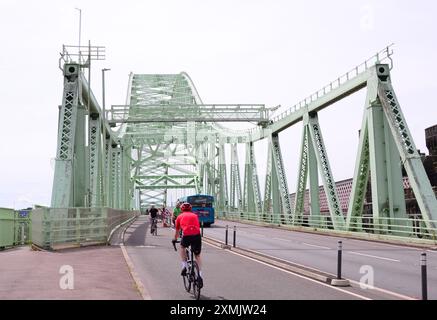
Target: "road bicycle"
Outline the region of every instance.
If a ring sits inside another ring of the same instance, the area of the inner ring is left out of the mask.
[[[192,292],[196,300],[200,300],[200,293],[203,286],[203,282],[201,279],[199,272],[199,268],[197,263],[194,259],[194,253],[190,245],[190,250],[187,248],[185,248],[186,252],[186,256],[188,257],[187,264],[187,270],[185,276],[181,276],[183,277],[184,286],[187,292],[190,292],[192,286]],[[175,250],[177,252],[176,243],[180,243],[180,240],[171,240]]]
[[[155,235],[156,237],[157,235],[157,228],[158,230],[157,222],[157,218],[152,218],[151,221],[151,234]]]

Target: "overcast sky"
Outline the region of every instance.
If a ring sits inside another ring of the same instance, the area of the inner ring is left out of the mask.
[[[394,68],[392,72],[394,87],[418,148],[427,152],[423,130],[437,123],[437,63],[436,22],[437,4],[430,0],[408,1],[404,0],[380,1],[324,1],[232,0],[210,1],[206,0],[144,1],[48,1],[0,0],[0,30],[2,45],[0,56],[0,92],[2,111],[0,151],[0,207],[23,207],[35,204],[49,205],[53,178],[53,162],[56,152],[58,106],[62,101],[63,77],[57,65],[62,44],[78,44],[79,12],[76,7],[82,9],[82,44],[105,45],[107,52],[107,61],[94,63],[91,83],[96,97],[101,99],[101,68],[112,68],[106,73],[107,105],[125,103],[129,72],[140,73],[178,73],[184,70],[190,75],[205,103],[262,103],[268,106],[291,106],[363,61],[387,45],[394,42]],[[319,116],[335,180],[352,177],[364,100],[363,91],[321,112]],[[294,193],[301,131],[300,124],[280,135],[290,191]],[[259,175],[264,175],[265,154],[262,144],[258,144]]]

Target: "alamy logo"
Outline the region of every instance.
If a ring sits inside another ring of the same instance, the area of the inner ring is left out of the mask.
[[[63,290],[73,290],[74,288],[74,271],[72,266],[68,265],[62,265],[59,270],[59,274],[63,274],[60,279],[59,284],[60,288]]]
[[[360,274],[364,274],[363,275],[360,279],[360,288],[363,289],[374,289],[374,270],[372,266],[367,265],[363,265],[360,269]]]
[[[363,31],[370,31],[374,29],[374,10],[373,6],[369,5],[364,5],[366,6],[361,7],[361,13],[360,26]]]

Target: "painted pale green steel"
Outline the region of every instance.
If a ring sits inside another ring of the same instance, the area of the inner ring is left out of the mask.
[[[346,221],[346,229],[352,231],[362,231],[362,227],[360,221],[360,219],[363,214],[363,207],[368,184],[370,165],[369,142],[367,107],[367,103],[365,109],[360,132],[359,143],[351,192],[351,196],[350,196]],[[369,94],[367,94],[366,102],[370,100]]]
[[[345,221],[335,185],[335,181],[333,177],[329,162],[327,153],[318,120],[317,113],[309,114],[308,126],[312,145],[314,146],[318,166],[326,196],[330,213],[331,219],[334,229],[341,230],[345,228]]]
[[[14,209],[0,208],[0,248],[8,247],[14,245],[15,236],[14,235],[15,226]]]
[[[406,218],[406,209],[402,177],[402,170],[399,153],[396,148],[394,140],[381,104],[380,99],[376,98],[378,82],[376,71],[373,78],[369,80],[368,91],[369,102],[368,115],[369,149],[370,167],[372,196],[373,218],[381,224],[385,223],[392,225],[394,224],[389,222],[394,218]],[[375,71],[382,68],[388,72],[390,68],[386,65],[377,65]],[[392,229],[384,232],[397,232]]]
[[[241,186],[240,171],[238,157],[237,146],[236,142],[231,145],[231,158],[230,189],[230,204],[231,210],[236,210],[241,213],[242,205],[242,199]]]
[[[228,194],[227,173],[226,165],[225,150],[224,143],[220,142],[219,147],[219,157],[218,161],[219,171],[219,191],[217,195],[218,199],[219,211],[222,211],[229,210]]]
[[[269,114],[270,110],[263,105],[246,105],[215,104],[211,105],[205,104],[172,104],[166,103],[155,105],[151,104],[117,105],[113,105],[108,112],[110,116],[109,124],[129,123],[131,124],[152,123],[156,122],[161,123],[212,122],[255,122],[261,125],[267,125],[269,118]]]
[[[76,171],[75,170],[75,143],[78,119],[79,89],[79,64],[64,64],[64,88],[62,105],[60,111],[58,130],[57,149],[51,205],[53,207],[65,207],[74,206],[75,202],[74,195],[74,183]]]
[[[262,212],[262,204],[259,187],[259,183],[256,164],[253,143],[246,143],[246,157],[245,166],[244,187],[244,191],[243,204],[244,212],[255,212],[259,214]]]
[[[50,249],[54,249],[68,245],[82,245],[90,242],[94,244],[99,243],[106,244],[111,233],[116,227],[139,214],[140,213],[136,211],[116,210],[107,208],[40,208],[32,211],[32,240],[34,244],[43,248]]]
[[[315,147],[310,138],[309,123],[307,123],[308,147],[308,172],[309,180],[310,210],[309,225],[311,226],[315,224],[318,225],[320,218],[321,212],[320,208],[319,189],[319,179],[317,159],[316,154]]]
[[[270,143],[268,143],[266,172],[265,179],[264,195],[263,202],[264,200],[263,207],[263,218],[267,220],[267,221],[271,221],[272,217],[271,215],[272,209],[272,147]]]
[[[276,117],[269,117],[270,110],[259,104],[204,104],[188,74],[144,75],[130,74],[128,86],[128,97],[125,105],[112,107],[104,117],[80,69],[76,78],[65,71],[64,97],[60,115],[58,150],[61,155],[57,155],[53,202],[70,206],[106,204],[114,208],[146,207],[167,202],[167,190],[189,188],[196,191],[216,195],[218,211],[243,210],[245,218],[251,211],[260,214],[257,218],[275,223],[303,223],[303,203],[309,176],[310,209],[309,225],[328,224],[327,219],[320,216],[318,169],[323,179],[323,185],[328,196],[331,219],[335,229],[351,228],[360,229],[363,203],[370,167],[374,202],[374,219],[385,218],[380,225],[390,225],[384,230],[378,227],[379,232],[402,232],[403,225],[394,226],[405,213],[402,185],[401,164],[405,166],[425,219],[429,221],[437,207],[421,162],[411,151],[415,148],[390,83],[389,65],[380,65],[381,60],[391,59],[391,50],[387,48],[361,65],[337,79],[303,101]],[[367,86],[366,106],[371,102],[373,107],[365,110],[356,164],[352,194],[345,224],[317,118],[317,112]],[[300,121],[304,122],[296,197],[292,211],[278,133]],[[253,146],[253,142],[264,138],[268,139],[267,167],[263,200],[259,191]],[[257,121],[258,127],[245,132],[226,129],[219,122],[238,121]],[[237,147],[239,143],[246,143],[244,191],[242,196]],[[230,194],[228,191],[225,150],[226,143],[231,145]],[[88,115],[89,145],[85,145],[85,125]]]
[[[90,124],[89,129],[89,162],[90,192],[91,200],[90,207],[98,207],[103,205],[103,196],[102,189],[103,183],[102,160],[102,156],[103,152],[102,149],[101,120],[98,114],[92,114],[89,123]]]
[[[319,192],[317,159],[310,133],[309,115],[305,114],[303,118],[303,127],[301,151],[297,185],[297,189],[295,197],[293,224],[299,225],[303,223],[305,191],[308,179],[309,177],[309,196],[310,218],[314,216],[319,216],[320,214]],[[314,219],[308,219],[311,221],[314,223]]]
[[[415,195],[423,217],[429,229],[437,226],[430,220],[437,220],[437,201],[429,180],[427,176],[422,162],[409,130],[393,88],[391,84],[390,77],[387,69],[377,65],[378,74],[380,81],[378,87],[378,95],[382,104],[384,112],[402,162],[408,175],[410,183]]]
[[[309,147],[307,124],[304,124],[303,129],[301,145],[301,151],[300,153],[297,180],[297,189],[295,194],[293,216],[293,224],[300,224],[303,218],[304,212],[304,206],[305,192],[307,184],[308,172],[308,159],[309,155],[308,150],[308,145]]]
[[[279,140],[279,136],[273,133],[269,139],[269,143],[272,144],[272,156],[274,171],[276,175],[274,179],[276,185],[276,180],[278,185],[272,189],[274,192],[279,191],[281,206],[279,211],[276,211],[281,213],[281,218],[283,222],[291,223],[292,213],[290,198],[290,194],[288,190],[288,186],[286,177],[285,168],[283,162],[281,150]]]

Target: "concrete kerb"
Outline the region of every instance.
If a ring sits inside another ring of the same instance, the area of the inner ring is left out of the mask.
[[[311,267],[304,266],[286,261],[281,259],[265,255],[248,249],[244,249],[227,245],[222,242],[215,239],[209,238],[204,236],[203,241],[222,248],[226,250],[229,250],[237,253],[279,268],[325,283],[335,286],[350,286],[349,280],[345,279],[337,279],[334,275],[310,268]]]
[[[132,222],[130,224],[126,224],[126,225],[122,233],[122,242],[120,245],[123,255],[129,270],[131,276],[143,300],[150,300],[152,299],[150,293],[143,284],[135,270],[132,260],[130,258],[124,245],[124,236],[126,231],[135,220],[138,217],[134,217],[130,222]]]
[[[139,277],[135,270],[134,266],[123,244],[121,244],[120,247],[122,251],[127,265],[132,278],[135,283],[136,287],[140,294],[143,300],[151,300],[151,296],[149,292],[145,287]]]
[[[116,230],[124,225],[128,224],[129,223],[133,223],[133,221],[138,217],[136,216],[133,217],[118,225],[112,229],[107,239],[107,243],[110,243],[110,240]],[[123,233],[123,237],[124,239],[124,231]],[[125,231],[127,229],[123,230]]]

